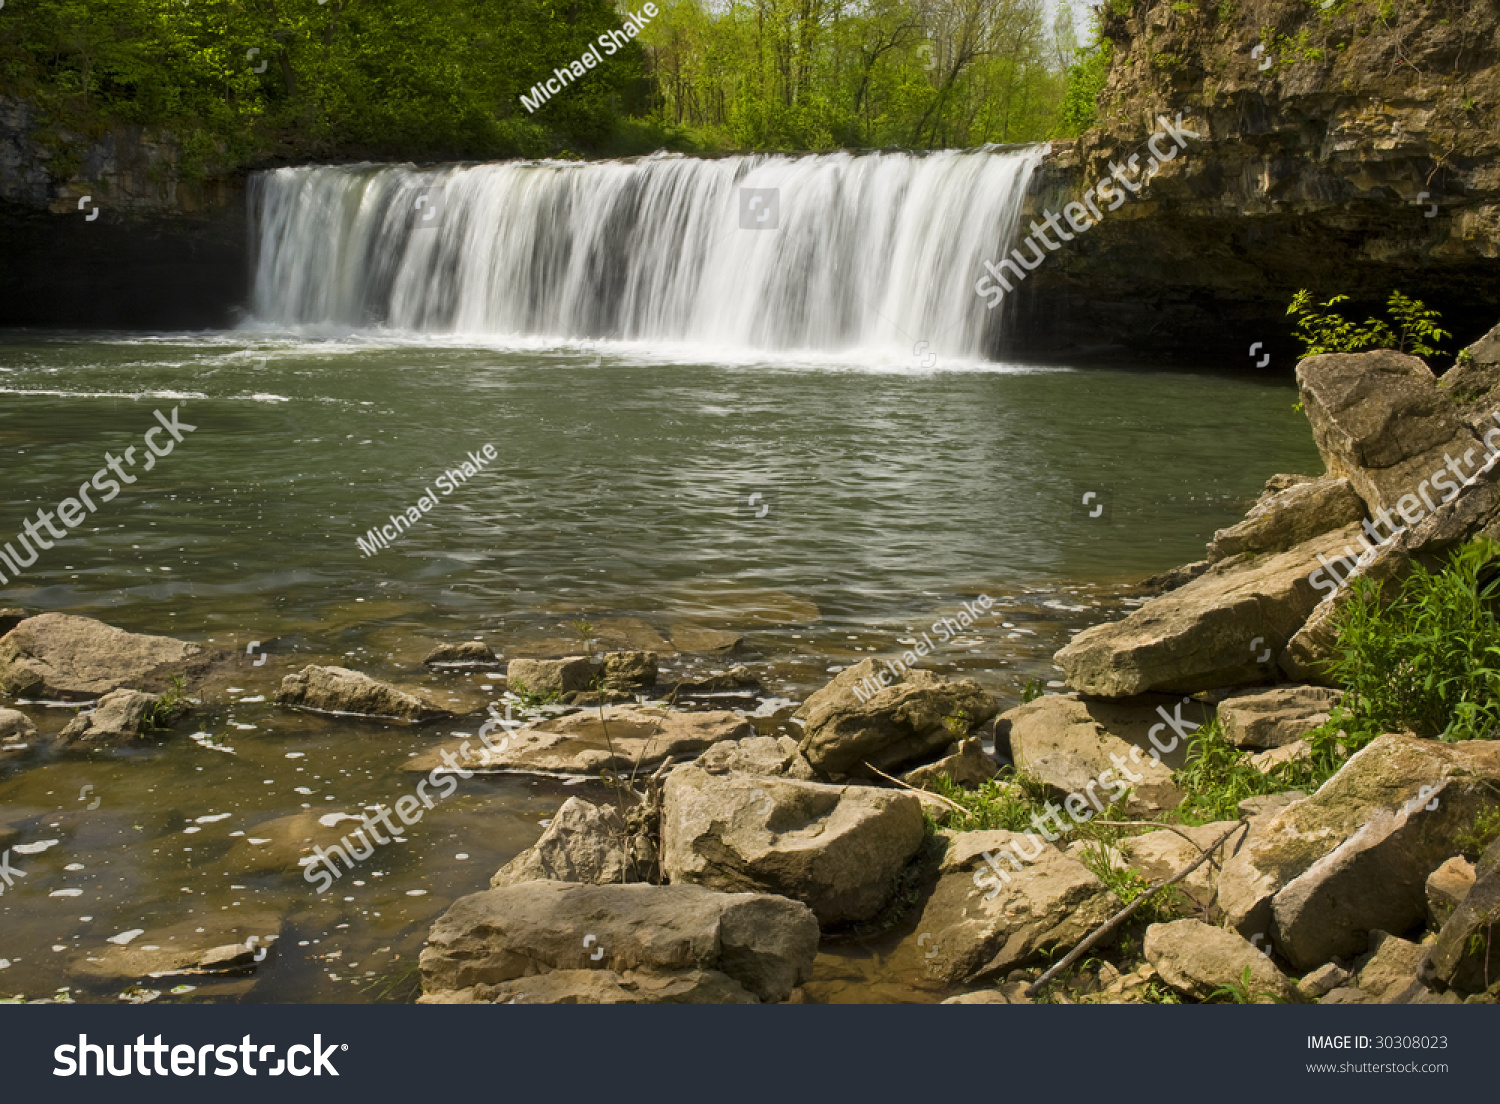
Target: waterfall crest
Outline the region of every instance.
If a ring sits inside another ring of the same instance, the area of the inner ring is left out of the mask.
[[[706,159],[667,154],[614,162],[507,162],[430,168],[370,165],[284,168],[255,175],[250,195],[255,260],[252,310],[259,321],[281,325],[381,325],[409,331],[686,341],[764,349],[880,349],[910,354],[917,342],[939,355],[981,356],[999,321],[972,285],[1010,240],[1042,147],[911,153],[753,155]]]

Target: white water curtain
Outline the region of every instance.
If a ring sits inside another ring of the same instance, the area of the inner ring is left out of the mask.
[[[636,160],[592,163],[511,162],[426,169],[371,165],[287,168],[256,175],[250,203],[256,244],[253,311],[261,321],[289,325],[329,323],[433,332],[684,340],[751,348],[837,350],[864,347],[909,351],[917,339],[944,355],[978,356],[992,317],[973,284],[1010,241],[1040,149],[698,158],[660,154]]]

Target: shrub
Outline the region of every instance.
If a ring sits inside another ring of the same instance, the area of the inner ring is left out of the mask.
[[[1307,289],[1297,291],[1286,313],[1297,318],[1293,334],[1304,346],[1303,357],[1327,353],[1344,353],[1375,348],[1387,348],[1424,357],[1442,355],[1437,343],[1452,335],[1437,325],[1440,313],[1426,308],[1422,301],[1409,298],[1393,290],[1387,301],[1387,312],[1395,326],[1381,319],[1369,318],[1362,326],[1351,322],[1340,314],[1328,309],[1349,300],[1348,295],[1336,295],[1320,305],[1315,303]]]

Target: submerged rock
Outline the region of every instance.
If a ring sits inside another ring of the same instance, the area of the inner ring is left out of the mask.
[[[424,665],[442,668],[457,669],[482,669],[501,667],[501,662],[488,645],[478,641],[464,641],[466,642],[442,644],[433,649],[423,660]]]
[[[500,738],[491,737],[489,748],[476,737],[447,741],[405,762],[404,769],[426,772],[441,767],[474,770],[509,770],[569,774],[594,773],[600,771],[647,775],[664,760],[698,754],[721,740],[736,740],[754,734],[750,722],[728,711],[681,712],[645,706],[606,706],[601,710],[578,712],[534,724]]]
[[[37,734],[36,727],[27,715],[15,709],[0,709],[0,741],[16,741],[29,739]]]
[[[466,991],[479,1000],[489,987],[554,972],[598,969],[625,977],[632,971],[650,971],[653,975],[699,970],[725,976],[763,1002],[781,1002],[810,974],[819,939],[817,922],[805,905],[779,897],[752,893],[721,894],[696,886],[603,885],[588,886],[537,880],[461,897],[435,922],[420,958],[425,1003],[445,1002]],[[577,979],[563,978],[552,984],[564,985]]]
[[[453,716],[452,712],[440,706],[418,693],[403,690],[351,669],[313,665],[283,679],[277,698],[279,704],[315,712],[420,723]]]
[[[904,668],[894,677],[871,658],[849,667],[810,697],[794,715],[805,726],[801,751],[819,774],[830,779],[859,772],[866,763],[887,771],[934,756],[996,714],[999,707],[972,679],[950,681],[925,670]]]
[[[166,690],[176,676],[192,683],[226,655],[220,651],[166,637],[129,633],[93,619],[50,612],[23,620],[0,640],[0,691],[14,698],[78,702],[93,700],[118,689]]]
[[[909,793],[867,786],[841,786],[738,773],[715,775],[689,765],[671,772],[665,784],[662,820],[662,872],[672,884],[695,884],[726,892],[759,890],[803,901],[826,928],[874,917],[892,899],[898,874],[921,847],[925,834],[920,802]]]
[[[170,710],[170,716],[162,716],[163,696],[130,690],[117,690],[99,699],[93,710],[80,713],[62,730],[61,737],[66,741],[103,742],[127,742],[146,735],[153,727],[164,727],[177,717],[188,711],[189,703],[180,702]]]
[[[1105,697],[1125,697],[1156,690],[1190,692],[1266,681],[1276,673],[1276,658],[1318,604],[1321,594],[1308,579],[1323,566],[1318,556],[1335,556],[1354,539],[1359,527],[1351,526],[1312,539],[1286,552],[1258,558],[1224,560],[1194,581],[1144,604],[1123,621],[1101,624],[1081,632],[1055,656],[1070,686],[1084,694]]]

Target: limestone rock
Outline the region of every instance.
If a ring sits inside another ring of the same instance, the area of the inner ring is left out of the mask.
[[[695,760],[693,765],[712,773],[738,772],[743,774],[781,776],[810,781],[816,777],[811,767],[800,753],[797,741],[787,736],[751,736],[735,740],[724,740],[712,745]]]
[[[1001,975],[1042,956],[1045,951],[1071,948],[1121,906],[1119,900],[1087,868],[1038,836],[1004,831],[944,833],[945,847],[937,884],[912,932],[893,953],[893,964],[913,974],[924,974],[948,984],[971,983]]]
[[[610,652],[603,659],[603,685],[605,689],[632,693],[650,691],[656,684],[658,677],[658,653],[647,651]]]
[[[394,720],[411,723],[421,723],[453,716],[452,712],[438,705],[419,693],[403,690],[352,669],[311,665],[299,672],[284,678],[276,699],[280,704],[319,713]]]
[[[0,709],[0,741],[27,740],[36,735],[37,729],[28,716],[20,711],[11,709]]]
[[[448,740],[406,761],[404,770],[427,772],[446,765],[445,752],[467,770],[506,770],[561,774],[594,774],[600,771],[648,774],[664,760],[699,754],[720,740],[737,740],[754,734],[751,723],[728,711],[684,712],[641,706],[607,706],[600,710],[577,712],[527,726],[485,746],[476,737]]]
[[[1270,932],[1274,912],[1276,948],[1295,966],[1303,970],[1364,949],[1369,930],[1406,931],[1426,915],[1425,884],[1428,874],[1456,849],[1454,841],[1488,801],[1489,787],[1500,781],[1500,746],[1483,741],[1454,744],[1388,734],[1361,749],[1316,793],[1283,809],[1258,829],[1222,870],[1219,898],[1229,920],[1244,936]]]
[[[1087,695],[1124,697],[1154,690],[1190,692],[1265,681],[1275,669],[1274,661],[1319,602],[1321,595],[1308,579],[1321,566],[1318,555],[1333,555],[1353,541],[1357,526],[1331,531],[1279,554],[1226,560],[1188,584],[1147,602],[1122,621],[1097,625],[1080,633],[1054,657],[1071,687]]]
[[[1354,977],[1350,971],[1335,963],[1328,963],[1304,976],[1297,984],[1298,990],[1307,1001],[1317,1001],[1336,989],[1347,987]]]
[[[1388,349],[1350,354],[1327,354],[1305,358],[1297,366],[1299,388],[1315,441],[1331,475],[1346,477],[1373,514],[1395,510],[1405,501],[1407,509],[1424,508],[1418,489],[1445,466],[1448,457],[1460,458],[1472,450],[1483,456],[1484,450],[1426,364],[1420,360]]]
[[[935,755],[998,712],[995,702],[971,679],[950,681],[928,671],[906,667],[895,677],[869,657],[839,673],[835,679],[811,696],[795,714],[805,728],[800,750],[822,776],[834,778],[859,771],[866,761],[885,772]]]
[[[645,881],[655,856],[639,855],[620,812],[608,805],[596,806],[577,797],[570,797],[558,810],[536,844],[516,856],[491,878],[490,885],[496,887],[534,880],[545,880],[589,884],[618,884]]]
[[[507,683],[512,691],[542,697],[589,690],[599,669],[588,656],[576,656],[559,659],[542,659],[516,658],[509,661],[506,673]]]
[[[1370,953],[1355,963],[1356,986],[1378,1001],[1403,996],[1416,981],[1426,948],[1420,944],[1403,939],[1382,931],[1372,931],[1369,939]]]
[[[1242,748],[1268,749],[1280,747],[1294,742],[1328,719],[1330,711],[1343,697],[1339,691],[1317,686],[1296,685],[1238,692],[1222,700],[1217,707],[1225,738],[1232,744]]]
[[[162,696],[131,690],[116,690],[100,698],[92,711],[81,712],[63,729],[61,736],[64,741],[110,742],[119,743],[128,742],[147,734],[162,700]],[[179,714],[186,711],[185,704],[173,713]],[[155,718],[165,724],[169,718]]]
[[[1110,702],[1081,699],[1075,695],[1045,695],[1002,715],[1010,725],[1010,753],[1017,770],[1039,779],[1065,800],[1070,817],[1087,820],[1096,815],[1099,807],[1119,798],[1127,786],[1126,811],[1131,815],[1151,815],[1177,807],[1182,798],[1161,748],[1180,757],[1186,752],[1185,737],[1212,718],[1205,708],[1179,699],[1158,699],[1172,705]],[[1154,728],[1160,748],[1153,748],[1149,737]],[[1177,736],[1171,724],[1179,724],[1185,736]],[[1072,802],[1067,795],[1082,795]]]
[[[0,640],[0,691],[14,698],[78,702],[93,700],[120,688],[166,690],[175,675],[192,682],[223,656],[221,652],[171,638],[129,633],[93,619],[50,612],[23,620]]]
[[[804,905],[768,894],[721,894],[697,886],[581,885],[537,880],[460,897],[435,923],[419,960],[426,996],[498,984],[551,972],[602,969],[623,975],[636,969],[663,972],[702,970],[725,974],[762,1001],[783,1001],[810,974],[819,939],[817,921]]]
[[[1258,555],[1284,552],[1325,533],[1362,521],[1365,515],[1365,505],[1348,480],[1333,475],[1300,483],[1262,497],[1239,524],[1217,532],[1207,551],[1207,561],[1213,563],[1243,553]]]
[[[908,772],[903,780],[914,787],[936,789],[936,779],[944,778],[953,784],[966,789],[976,788],[999,773],[999,764],[984,752],[979,738],[971,736],[951,746],[944,757]]]
[[[920,803],[909,793],[867,786],[841,786],[737,773],[714,775],[690,765],[673,771],[665,783],[661,833],[663,873],[672,884],[696,884],[727,892],[759,890],[803,901],[825,928],[870,919],[887,904],[896,886],[896,877],[921,846],[925,835]]]
[[[1213,822],[1199,826],[1181,826],[1176,829],[1149,832],[1122,842],[1122,852],[1128,865],[1153,884],[1165,881],[1192,864],[1205,849],[1217,843],[1236,822]],[[1201,865],[1176,885],[1196,906],[1205,906],[1212,902],[1215,892],[1215,868],[1238,849],[1244,839],[1241,833],[1230,836],[1219,848],[1213,861]]]
[[[1151,925],[1147,930],[1144,943],[1144,955],[1164,981],[1178,991],[1197,1000],[1208,1000],[1220,987],[1246,987],[1245,970],[1249,969],[1248,994],[1253,1003],[1301,1003],[1304,999],[1289,979],[1257,948],[1236,933],[1193,919],[1183,919],[1168,923]]]
[[[479,669],[496,668],[501,666],[501,662],[487,645],[479,641],[467,641],[463,642],[442,644],[433,649],[423,660],[424,665],[449,669]]]
[[[1275,794],[1257,795],[1243,799],[1237,805],[1237,810],[1242,817],[1250,820],[1275,814],[1294,802],[1307,796],[1305,792],[1300,790],[1291,790]]]
[[[1440,928],[1469,893],[1476,881],[1476,866],[1461,856],[1453,856],[1443,863],[1426,879],[1425,890],[1429,917],[1434,927]]]
[[[1448,918],[1427,951],[1419,970],[1419,976],[1425,983],[1465,993],[1484,993],[1500,976],[1500,942],[1494,938],[1494,928],[1500,921],[1500,840],[1489,846],[1476,867],[1474,885]]]

